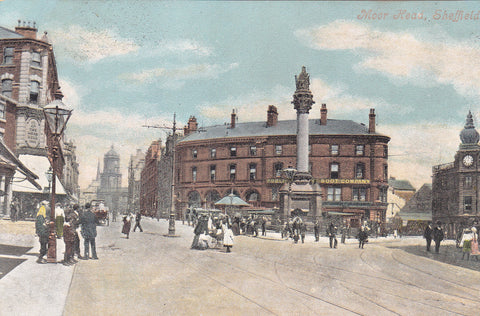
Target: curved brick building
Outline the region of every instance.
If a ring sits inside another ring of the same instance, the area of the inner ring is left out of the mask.
[[[279,191],[285,180],[282,176],[282,170],[287,167],[296,165],[296,120],[278,121],[278,113],[275,106],[269,105],[267,112],[266,121],[241,123],[237,123],[235,111],[231,114],[231,124],[197,128],[196,118],[192,116],[184,129],[185,137],[178,142],[176,164],[176,187],[177,209],[184,209],[190,205],[212,207],[214,202],[233,191],[255,207],[279,207]],[[353,227],[357,227],[363,219],[367,219],[384,222],[387,205],[388,173],[388,144],[390,137],[375,132],[375,114],[373,108],[369,113],[369,127],[349,120],[327,119],[327,107],[323,103],[320,112],[320,119],[309,119],[309,167],[314,181],[321,186],[323,205],[322,211],[337,215],[343,215],[345,220]]]

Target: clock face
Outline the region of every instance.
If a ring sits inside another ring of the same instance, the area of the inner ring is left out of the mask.
[[[472,166],[473,162],[473,157],[471,155],[468,155],[464,156],[463,160],[463,164],[468,167],[471,166]]]

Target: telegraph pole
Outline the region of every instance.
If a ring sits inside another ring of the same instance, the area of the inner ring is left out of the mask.
[[[169,225],[168,236],[172,237],[175,236],[175,158],[176,136],[176,113],[174,113],[173,120],[173,127],[154,125],[143,125],[143,127],[152,128],[157,128],[161,129],[172,130],[172,158],[171,179],[171,190],[170,195],[171,205],[169,217]]]

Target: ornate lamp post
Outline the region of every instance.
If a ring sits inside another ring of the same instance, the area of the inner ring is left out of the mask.
[[[291,187],[295,179],[295,175],[297,174],[297,170],[291,167],[289,167],[282,170],[282,172],[284,177],[287,181],[289,186],[288,187],[287,207],[286,210],[283,215],[285,220],[290,214],[291,194]]]
[[[61,153],[60,140],[72,112],[72,110],[66,107],[62,100],[63,96],[59,88],[55,94],[55,100],[43,108],[46,124],[46,130],[48,150],[48,155],[52,169],[52,176],[51,180],[52,184],[51,189],[51,198],[50,205],[51,209],[49,226],[50,230],[48,245],[47,262],[52,263],[56,263],[56,247],[55,224],[55,202],[56,180],[57,174],[62,172],[63,164],[58,161],[62,158]]]

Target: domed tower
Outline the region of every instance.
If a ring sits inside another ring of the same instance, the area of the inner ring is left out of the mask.
[[[471,113],[471,111],[470,110],[467,116],[466,123],[463,130],[461,131],[460,136],[462,143],[460,146],[461,150],[463,146],[463,148],[470,147],[478,147],[479,138],[480,138],[479,134],[476,130],[473,121],[473,117]]]
[[[103,172],[101,175],[101,191],[114,191],[118,190],[121,186],[121,174],[119,165],[120,161],[120,157],[114,149],[113,144],[110,149],[104,156],[104,165]]]

